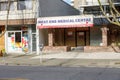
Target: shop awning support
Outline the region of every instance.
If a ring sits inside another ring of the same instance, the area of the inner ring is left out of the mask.
[[[38,30],[36,26],[36,52],[38,56],[40,52],[39,45],[40,45],[39,40],[39,28]]]
[[[107,36],[108,32],[107,33],[108,29],[107,27],[103,27],[102,29],[101,27],[102,33],[102,46],[107,46],[108,44],[108,40]]]
[[[54,29],[49,29],[48,38],[48,45],[50,46],[54,46]]]

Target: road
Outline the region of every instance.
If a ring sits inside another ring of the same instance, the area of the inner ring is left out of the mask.
[[[32,66],[0,66],[0,80],[3,78],[8,78],[8,80],[10,80],[10,78],[23,78],[20,80],[24,79],[31,80],[120,80],[120,69],[118,68],[102,68],[88,67],[90,68],[84,67],[48,67]]]

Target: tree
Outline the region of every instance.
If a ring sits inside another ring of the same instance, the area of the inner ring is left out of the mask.
[[[120,26],[120,23],[118,19],[120,17],[120,13],[119,12],[116,8],[114,4],[114,0],[108,0],[108,1],[110,12],[109,11],[110,16],[108,16],[104,10],[103,6],[100,0],[98,0],[98,2],[100,6],[100,8],[103,14],[107,19],[110,23]],[[111,20],[111,18],[112,18],[112,19]]]
[[[10,0],[8,0],[7,8],[6,21],[5,28],[1,30],[3,30],[3,31],[0,35],[1,38],[5,33],[7,31],[8,21],[9,14],[10,6],[11,2],[10,4]]]

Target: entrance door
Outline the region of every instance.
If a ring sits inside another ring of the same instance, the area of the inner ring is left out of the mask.
[[[86,43],[85,38],[85,32],[77,32],[77,41],[76,39],[77,43],[76,41],[77,45],[78,46],[85,46],[86,45],[85,41]]]
[[[65,45],[68,46],[75,47],[76,45],[75,44],[75,40],[76,42],[75,38],[76,34],[75,36],[75,29],[71,28],[69,30],[69,28],[65,30]]]

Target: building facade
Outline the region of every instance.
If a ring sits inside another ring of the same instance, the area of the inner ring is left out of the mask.
[[[93,16],[89,15],[83,16],[78,15],[75,15],[71,16],[65,16],[49,17],[41,17],[37,19],[37,30],[38,34],[37,32],[38,35],[39,33],[40,32],[40,37],[43,36],[45,37],[39,38],[41,39],[37,38],[38,41],[41,41],[36,43],[38,44],[38,45],[47,43],[44,48],[44,51],[67,51],[73,49],[71,48],[79,47],[83,47],[89,45],[90,45],[90,39],[89,34],[90,36],[90,29],[88,28],[93,27]],[[45,36],[45,34],[46,33],[44,33],[40,31],[45,31],[46,29],[48,33],[47,32]],[[41,40],[42,39],[44,40]],[[39,52],[39,49],[38,50]]]
[[[79,14],[79,11],[70,6],[64,2],[60,0],[10,0],[10,2],[5,0],[1,0],[0,3],[0,27],[1,33],[5,32],[5,36],[4,34],[0,39],[2,42],[0,45],[1,49],[5,48],[6,52],[9,53],[33,53],[39,45],[37,45],[36,40],[37,37],[40,37],[40,41],[39,42],[45,38],[42,37],[46,37],[47,32],[49,31],[48,29],[44,30],[41,30],[40,32],[40,36],[39,34],[36,34],[36,21],[38,17],[42,17],[59,16],[74,15]],[[44,42],[45,44],[43,45],[47,45],[47,40],[45,40]],[[10,5],[10,6],[7,5],[11,4]],[[7,28],[7,29],[5,28],[6,26]],[[41,35],[42,32],[43,35]],[[9,10],[8,8],[9,6]]]
[[[49,29],[48,27],[43,29],[38,28],[38,26],[36,26],[36,27],[37,43],[36,41],[37,45],[37,52],[38,54],[40,50],[39,47],[42,44],[44,44],[45,48],[44,46],[44,51],[66,51],[67,48],[69,48],[65,45],[63,40],[64,40],[65,33],[62,32],[65,32],[70,29],[74,29],[73,28],[69,28],[65,29],[64,27],[60,28],[56,28],[57,26],[53,28],[50,27]],[[70,16],[79,15],[79,11],[66,3],[64,1],[60,0],[40,0],[39,2],[40,4],[38,5],[42,8],[39,8],[39,19],[44,19],[42,18],[50,19],[48,18],[53,19],[54,19],[55,21],[56,17],[61,18],[66,16]],[[52,22],[54,22],[53,20],[51,23],[51,27],[52,26]],[[42,5],[42,4],[46,4],[46,5]],[[47,5],[47,7],[45,6]],[[53,18],[50,18],[51,17]],[[55,32],[57,33],[54,33]]]
[[[35,35],[36,31],[36,22],[37,12],[36,7],[38,6],[34,5],[37,3],[36,0],[10,0],[10,2],[9,2],[5,0],[1,0],[0,3],[0,24],[1,28],[3,28],[2,32],[4,32],[6,26],[7,28],[5,33],[1,38],[3,39],[0,39],[0,40],[4,41],[0,44],[1,47],[2,45],[4,49],[5,47],[6,52],[9,53],[24,53],[25,50],[31,52],[36,50],[34,45],[36,45],[36,40],[34,40]],[[10,6],[7,5],[11,4],[10,5]],[[31,46],[32,45],[34,46]]]
[[[120,44],[120,27],[116,25],[111,24],[105,17],[102,12],[99,6],[98,1],[99,0],[78,0],[80,1],[74,0],[74,3],[77,2],[79,3],[77,8],[79,9],[81,14],[88,15],[93,15],[94,17],[94,27],[92,28],[90,28],[91,34],[90,32],[91,41],[90,46],[109,46],[114,45],[119,46]],[[107,16],[111,17],[112,20],[114,18],[110,16],[112,16],[112,15],[110,11],[109,2],[109,0],[100,0],[103,7],[104,11],[107,15]],[[120,5],[119,7],[120,1],[118,0],[113,0],[113,3],[118,11],[119,13],[120,11]],[[118,16],[118,20],[119,22],[119,18]],[[88,50],[88,47],[87,48]]]
[[[104,51],[118,51],[111,45],[116,45],[114,46],[120,45],[120,35],[119,37],[120,31],[120,27],[117,26],[110,23],[105,17],[101,11],[97,0],[72,0],[72,4],[73,3],[78,6],[79,7],[77,7],[80,12],[80,15],[82,15],[85,17],[87,15],[93,15],[93,22],[94,26],[93,27],[87,26],[86,27],[82,26],[75,26],[71,25],[71,27],[67,25],[67,29],[65,24],[62,28],[57,25],[56,28],[54,25],[44,26],[47,22],[48,24],[47,20],[44,23],[44,19],[41,25],[42,28],[46,28],[44,29],[42,29],[39,27],[36,34],[38,34],[38,32],[41,36],[40,40],[37,38],[38,39],[36,43],[45,44],[45,48],[48,51],[57,51],[62,50],[67,51],[67,49],[71,49],[70,50],[77,48],[82,47],[84,51],[97,51],[95,50]],[[101,2],[104,8],[104,10],[107,14],[109,16],[111,15],[110,12],[108,0],[104,0],[104,1],[101,0]],[[117,9],[119,10],[119,1],[115,0],[114,3]],[[44,30],[46,30],[46,32],[49,32],[45,35],[46,37],[46,38],[44,37],[43,39]],[[56,21],[56,17],[52,17],[53,18],[55,18],[54,20],[50,19],[54,22],[52,23],[56,23]],[[47,17],[46,16],[42,16],[41,20],[42,19]],[[38,54],[39,53],[39,49],[37,49]],[[61,17],[64,15],[60,15]],[[49,16],[54,16],[52,15],[51,15]],[[71,17],[71,15],[68,16]],[[58,17],[57,18],[62,19]],[[62,23],[61,26],[63,25]],[[49,13],[48,11],[47,13]],[[59,16],[58,14],[57,16]],[[82,16],[78,16],[80,17]],[[50,18],[46,18],[48,19]],[[39,23],[38,21],[37,23]],[[117,49],[119,49],[118,47]],[[76,3],[78,4],[75,4]],[[56,11],[57,13],[57,10]],[[40,33],[39,32],[40,30]],[[44,40],[41,40],[42,39]]]
[[[44,50],[47,51],[67,51],[78,47],[82,47],[85,51],[87,51],[98,48],[98,49],[105,48],[112,44],[119,45],[120,39],[120,28],[117,26],[110,23],[109,22],[103,15],[97,3],[97,0],[78,0],[79,5],[75,4],[78,5],[78,10],[60,0],[14,0],[16,1],[11,0],[10,2],[10,6],[9,13],[8,12],[7,5],[8,7],[8,1],[4,0],[0,0],[0,33],[4,33],[5,29],[6,26],[8,28],[7,29],[5,33],[6,34],[1,37],[0,36],[0,41],[3,43],[0,43],[0,49],[5,48],[7,53],[31,53],[35,52],[39,53],[40,51],[41,44],[45,45]],[[109,13],[108,2],[107,0],[103,1],[101,0],[103,4],[104,8],[105,11],[110,15]],[[119,6],[119,1],[115,0],[115,4],[118,10],[120,9]],[[78,25],[74,25],[74,22],[79,22],[80,20],[79,27]],[[89,21],[93,21],[92,26],[89,25]],[[59,22],[59,25],[55,26],[57,21]],[[38,22],[37,19],[41,21],[43,18],[43,22]],[[50,23],[50,25],[43,27],[43,26],[47,24]],[[67,25],[65,24],[64,26],[64,23],[68,23]],[[39,27],[38,23],[40,23]],[[82,16],[77,16],[80,15]],[[44,20],[45,17],[45,22]]]

